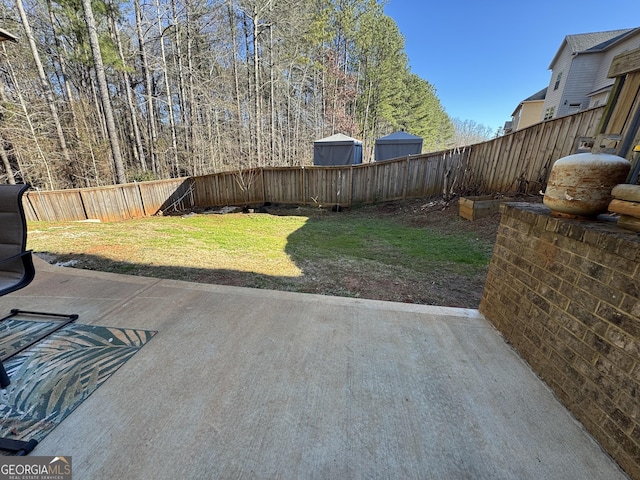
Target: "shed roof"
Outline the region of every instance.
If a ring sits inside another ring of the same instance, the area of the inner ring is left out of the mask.
[[[361,144],[361,141],[348,136],[341,133],[338,133],[315,141],[314,143],[342,143],[340,142],[349,143],[354,143]]]
[[[404,131],[398,131],[383,137],[378,138],[375,143],[403,143],[422,142],[423,140],[421,137],[410,134]]]

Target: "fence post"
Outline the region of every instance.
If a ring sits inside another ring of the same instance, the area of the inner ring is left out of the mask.
[[[354,167],[352,164],[349,169],[349,178],[348,183],[349,187],[348,200],[346,207],[351,207],[353,200],[353,173]]]
[[[302,205],[306,205],[307,203],[306,198],[305,179],[306,181],[305,168],[303,164],[301,167],[301,185]]]
[[[406,160],[404,164],[404,171],[403,175],[404,179],[403,184],[402,199],[405,200],[406,198],[406,193],[408,189],[409,173],[409,167],[410,155],[407,155]]]

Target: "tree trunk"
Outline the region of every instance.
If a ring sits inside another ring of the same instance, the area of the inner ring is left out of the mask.
[[[160,1],[156,0],[158,28],[160,29],[160,38],[161,56],[163,68],[165,88],[167,99],[167,104],[172,144],[172,150],[174,165],[174,176],[178,177],[181,175],[180,170],[177,145],[177,137],[173,106],[172,96],[170,87],[168,66],[166,56],[166,51],[164,43],[164,34],[166,29],[164,27],[163,29],[160,11]]]
[[[257,123],[257,119],[253,118],[255,112],[251,103],[253,95],[252,90],[252,83],[251,70],[249,62],[251,58],[250,38],[249,27],[247,19],[247,15],[243,13],[243,21],[245,48],[246,69],[247,95],[247,102],[246,113],[247,117],[246,122],[246,127],[248,134],[248,139],[246,152],[249,157],[255,149],[254,139],[255,141],[254,129],[251,127]]]
[[[188,5],[186,12],[187,17],[186,21],[187,33],[187,76],[188,82],[187,86],[188,94],[188,106],[189,108],[187,118],[187,138],[192,146],[193,166],[193,175],[198,175],[198,170],[202,175],[204,156],[199,154],[199,149],[204,149],[204,145],[196,145],[196,134],[195,130],[198,123],[197,121],[194,79],[193,52],[192,44],[193,45],[191,18]],[[201,160],[198,162],[198,157]]]
[[[254,123],[256,143],[256,153],[255,151],[258,166],[263,166],[262,143],[262,118],[261,105],[259,65],[259,52],[260,47],[258,39],[259,33],[259,19],[257,7],[254,7],[253,15],[252,19],[253,23],[253,36],[252,40],[253,48],[254,87],[255,103],[255,119]]]
[[[22,94],[21,89],[14,71],[12,65],[8,62],[8,68],[12,83],[16,86],[16,93],[26,120],[34,144],[38,152],[38,155],[42,161],[46,171],[46,175],[50,190],[55,190],[55,184],[51,173],[51,169],[38,140],[35,127],[34,126],[28,111],[26,103]],[[22,172],[24,178],[26,176],[26,172]]]
[[[0,136],[0,158],[5,169],[7,177],[8,184],[15,185],[15,179],[12,168],[10,164],[8,156],[4,147],[4,139]]]
[[[130,78],[127,72],[127,66],[124,54],[118,27],[115,19],[112,14],[111,21],[112,27],[120,59],[125,68],[122,74],[128,109],[134,136],[135,150],[138,162],[142,171],[145,172],[147,168],[145,155],[140,130],[138,123],[136,111],[130,85]]]
[[[270,47],[269,58],[270,66],[269,64],[270,104],[269,102],[270,110],[270,148],[271,152],[270,153],[271,163],[273,164],[276,157],[278,166],[281,160],[280,155],[275,151],[277,150],[276,146],[278,142],[276,140],[276,124],[275,87],[274,60],[274,50],[275,48],[273,32],[273,25],[269,25],[269,39]],[[272,4],[270,4],[270,13],[272,10]]]
[[[16,5],[22,21],[23,25],[36,66],[41,85],[45,94],[52,119],[54,123],[61,152],[66,162],[67,174],[72,186],[76,186],[76,179],[73,170],[73,164],[67,146],[62,127],[56,108],[54,96],[42,63],[28,19],[21,0],[16,0]]]
[[[5,139],[0,134],[0,158],[5,169],[7,177],[7,182],[12,185],[15,184],[15,179],[11,165],[5,147]],[[4,86],[0,82],[0,101],[7,102],[7,99],[4,94]],[[0,113],[0,121],[3,117]]]
[[[148,135],[148,152],[150,157],[151,167],[154,174],[158,174],[156,147],[158,134],[157,133],[155,110],[153,95],[153,90],[149,65],[148,64],[144,37],[142,27],[142,18],[140,4],[140,0],[134,0],[136,24],[136,31],[138,40],[140,60],[142,71],[142,76],[144,79],[146,103],[146,112]]]
[[[228,16],[230,27],[230,32],[232,47],[232,64],[234,87],[234,96],[236,112],[236,125],[237,131],[235,136],[237,140],[239,157],[241,157],[243,152],[243,146],[242,111],[241,107],[238,65],[238,47],[236,41],[236,36],[237,32],[235,26],[235,17],[230,1],[227,5]]]
[[[90,45],[94,62],[94,69],[97,79],[106,127],[112,154],[116,177],[116,182],[120,184],[127,182],[126,175],[115,124],[106,76],[102,59],[98,36],[97,29],[90,0],[82,0],[85,20],[87,27]]]
[[[69,110],[71,114],[76,138],[80,138],[80,131],[77,116],[74,107],[73,97],[67,71],[67,62],[65,57],[66,51],[64,46],[61,42],[56,28],[56,21],[52,5],[51,0],[47,0],[47,4],[51,26],[55,41],[58,54],[58,60],[60,67],[61,74],[66,100],[69,106]]]
[[[178,18],[176,0],[171,0],[172,18],[173,27],[175,34],[175,58],[177,62],[178,85],[179,97],[180,117],[182,125],[183,135],[182,141],[184,144],[184,152],[189,152],[194,158],[190,143],[190,128],[188,120],[189,116],[189,109],[184,77],[184,64],[182,48],[182,36]],[[194,174],[195,167],[192,164],[192,174]],[[185,10],[188,10],[188,3],[185,3]],[[188,16],[185,25],[188,29]],[[195,163],[195,158],[192,159]]]

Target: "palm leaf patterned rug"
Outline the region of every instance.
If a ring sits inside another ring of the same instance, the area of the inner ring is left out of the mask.
[[[27,441],[33,439],[40,441],[115,372],[121,366],[147,343],[156,332],[151,331],[93,326],[71,323],[37,343],[7,360],[4,365],[11,379],[11,385],[4,391],[0,391],[0,437]],[[57,322],[27,321],[19,319],[7,319],[0,322],[0,358],[6,357],[46,331],[55,327]]]

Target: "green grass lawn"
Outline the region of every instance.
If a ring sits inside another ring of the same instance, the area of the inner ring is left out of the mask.
[[[380,217],[356,211],[347,213],[316,212],[308,215],[234,214],[209,214],[157,217],[109,223],[69,222],[29,222],[28,248],[54,256],[59,261],[75,260],[77,267],[131,274],[245,286],[386,299],[382,291],[407,288],[419,289],[421,284],[430,282],[432,290],[436,282],[458,283],[484,275],[491,254],[492,244],[478,239],[467,232],[443,231],[405,224],[392,216]],[[432,303],[427,297],[404,292],[388,299]]]

